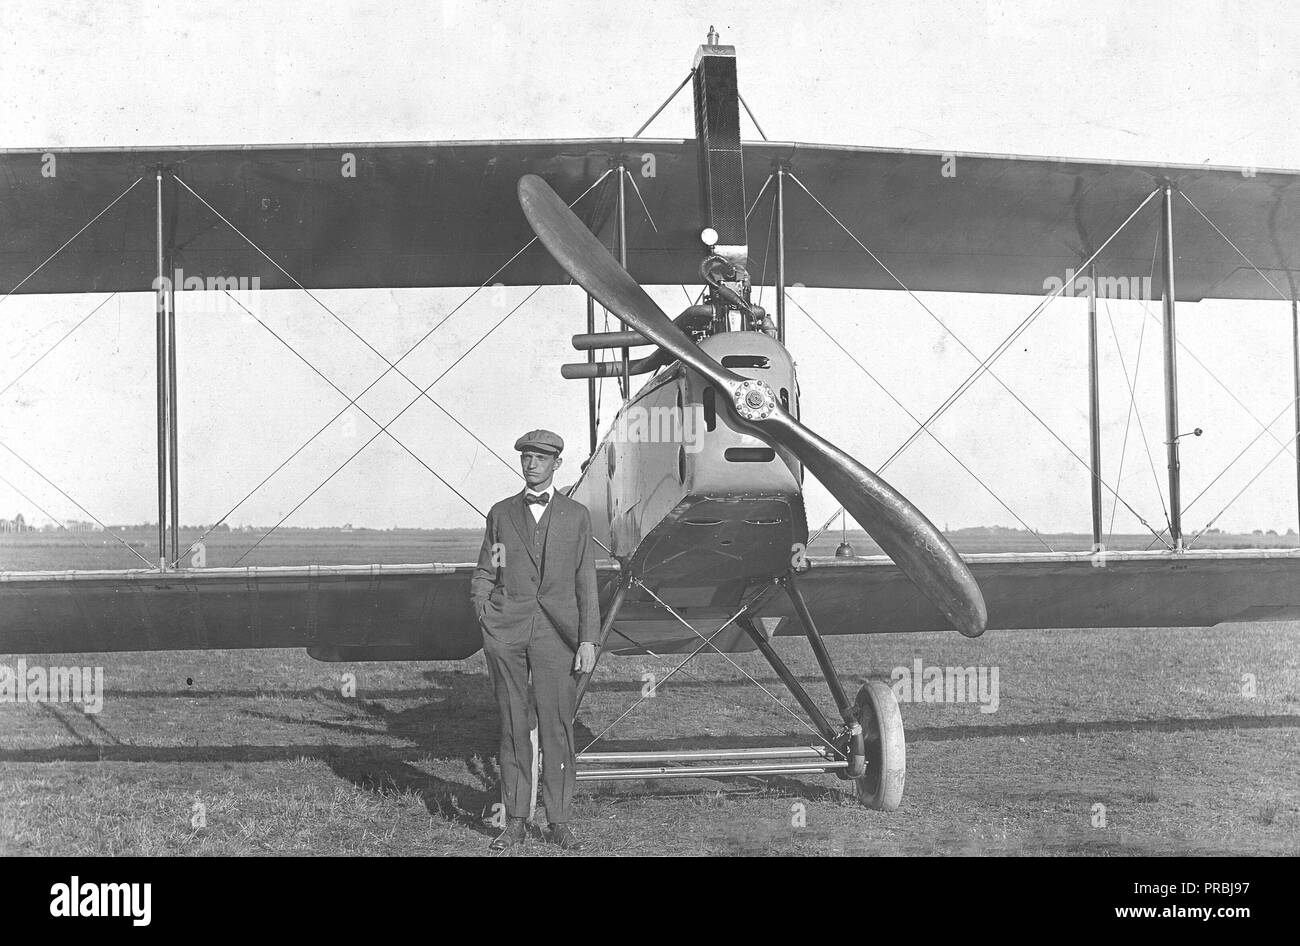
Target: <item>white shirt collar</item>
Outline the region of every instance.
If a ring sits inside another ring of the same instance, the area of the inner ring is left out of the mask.
[[[549,494],[548,505],[546,506],[525,502],[525,506],[535,523],[539,523],[541,517],[549,506],[549,503],[554,501],[554,495],[555,491],[553,486],[539,492],[535,491],[527,486],[525,489],[525,497]]]

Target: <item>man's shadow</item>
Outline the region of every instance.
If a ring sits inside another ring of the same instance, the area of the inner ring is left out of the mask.
[[[328,762],[333,771],[359,788],[373,792],[412,791],[420,796],[431,815],[466,826],[486,836],[495,836],[500,828],[492,822],[493,807],[500,801],[499,764],[499,719],[490,679],[486,674],[429,670],[422,677],[434,686],[430,698],[408,708],[393,711],[378,701],[350,700],[348,705],[361,710],[364,717],[382,724],[387,732],[411,740],[440,760],[462,760],[475,783],[467,784],[435,776],[404,760],[353,753],[333,756]],[[580,718],[574,723],[574,745],[579,748],[592,742],[596,735]]]
[[[415,749],[394,753],[391,747],[340,745],[327,748],[320,756],[334,773],[364,791],[375,793],[410,792],[416,794],[432,816],[461,825],[486,836],[494,836],[498,829],[492,825],[493,805],[500,799],[496,760],[499,736],[496,706],[486,674],[431,670],[422,673],[429,689],[411,707],[391,708],[382,692],[373,698],[345,697],[333,690],[317,689],[316,698],[336,705],[347,714],[345,719],[297,718],[259,711],[244,712],[285,723],[354,736],[371,737],[380,732],[413,744]],[[440,776],[426,770],[440,762],[462,762],[470,779],[464,780]]]
[[[372,793],[411,792],[418,796],[431,816],[463,826],[488,838],[500,831],[493,807],[500,801],[498,754],[500,734],[498,712],[488,674],[432,669],[421,674],[430,688],[414,705],[391,708],[381,695],[372,699],[342,697],[336,690],[318,690],[316,696],[347,711],[347,720],[305,719],[253,711],[256,715],[353,736],[372,736],[378,731],[413,744],[416,755],[427,752],[428,762],[462,763],[469,779],[450,778],[432,773],[424,760],[412,760],[410,751],[395,753],[387,748],[370,749],[355,745],[331,747],[321,756],[333,772],[360,789]],[[675,740],[634,740],[628,743],[607,737],[594,742],[593,751],[644,750],[672,748]],[[592,743],[597,734],[580,717],[574,724],[574,745],[578,751]],[[734,788],[753,787],[753,780],[724,778],[715,780]],[[813,787],[790,779],[786,787],[805,796]],[[692,742],[733,746],[737,739],[706,738]]]
[[[410,791],[418,795],[431,815],[460,824],[488,837],[500,831],[493,818],[495,806],[500,800],[498,751],[500,734],[498,712],[488,674],[429,670],[422,675],[432,687],[428,698],[411,707],[393,710],[378,700],[347,700],[347,705],[366,719],[381,725],[386,732],[415,743],[434,759],[463,762],[473,782],[456,781],[428,773],[410,762],[387,755],[368,756],[364,751],[332,755],[327,761],[333,771],[361,789],[375,793]],[[580,720],[575,723],[575,746],[587,745],[596,735]],[[351,724],[353,731],[371,731]]]

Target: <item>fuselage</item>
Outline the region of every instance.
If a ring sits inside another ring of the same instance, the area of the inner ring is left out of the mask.
[[[733,614],[747,588],[785,574],[808,533],[801,491],[802,466],[790,452],[772,447],[740,426],[724,400],[730,394],[676,361],[660,370],[624,405],[570,493],[590,510],[595,535],[611,556],[625,562],[660,599],[704,630]],[[798,417],[798,389],[793,361],[784,346],[766,334],[748,331],[715,334],[699,343],[703,351],[736,374],[766,381],[790,412]],[[645,647],[693,635],[643,592],[624,606],[631,635]]]

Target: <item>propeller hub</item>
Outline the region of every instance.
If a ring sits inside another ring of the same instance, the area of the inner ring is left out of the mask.
[[[768,384],[760,380],[748,379],[737,384],[733,391],[733,399],[737,411],[743,419],[750,421],[761,421],[771,416],[777,408],[777,397]]]

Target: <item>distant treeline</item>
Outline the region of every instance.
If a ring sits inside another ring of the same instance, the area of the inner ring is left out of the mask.
[[[460,537],[470,533],[481,534],[481,527],[436,527],[394,526],[386,528],[355,526],[345,524],[313,527],[283,525],[274,530],[277,534],[356,534]],[[964,538],[991,538],[1005,541],[1023,538],[1033,541],[1035,537],[1050,539],[1069,539],[1088,535],[1083,531],[1040,532],[997,525],[944,528],[945,535]],[[263,533],[272,529],[272,525],[242,525],[233,527],[225,522],[214,527],[206,524],[181,525],[178,530],[188,534],[203,533]],[[1204,533],[1209,536],[1277,537],[1298,535],[1295,528],[1287,528],[1284,533],[1274,529],[1260,529],[1233,531],[1211,528]],[[157,523],[146,522],[133,524],[116,524],[106,526],[107,531],[122,533],[156,533]],[[28,531],[64,531],[48,523],[42,526],[30,525]],[[866,533],[859,529],[849,529],[847,535],[856,538],[866,537]],[[839,536],[839,529],[826,530],[825,536]],[[1142,537],[1143,533],[1124,533],[1130,537]]]
[[[342,526],[335,525],[315,527],[307,527],[282,525],[276,529],[276,533],[349,533],[377,533],[444,534],[455,535],[470,532],[481,532],[483,527],[457,527],[443,528],[396,526],[386,528]],[[271,525],[245,525],[233,527],[223,522],[215,527],[205,524],[181,524],[178,530],[188,532],[265,532],[271,529]],[[157,523],[122,524],[106,525],[107,530],[122,532],[157,531]]]

